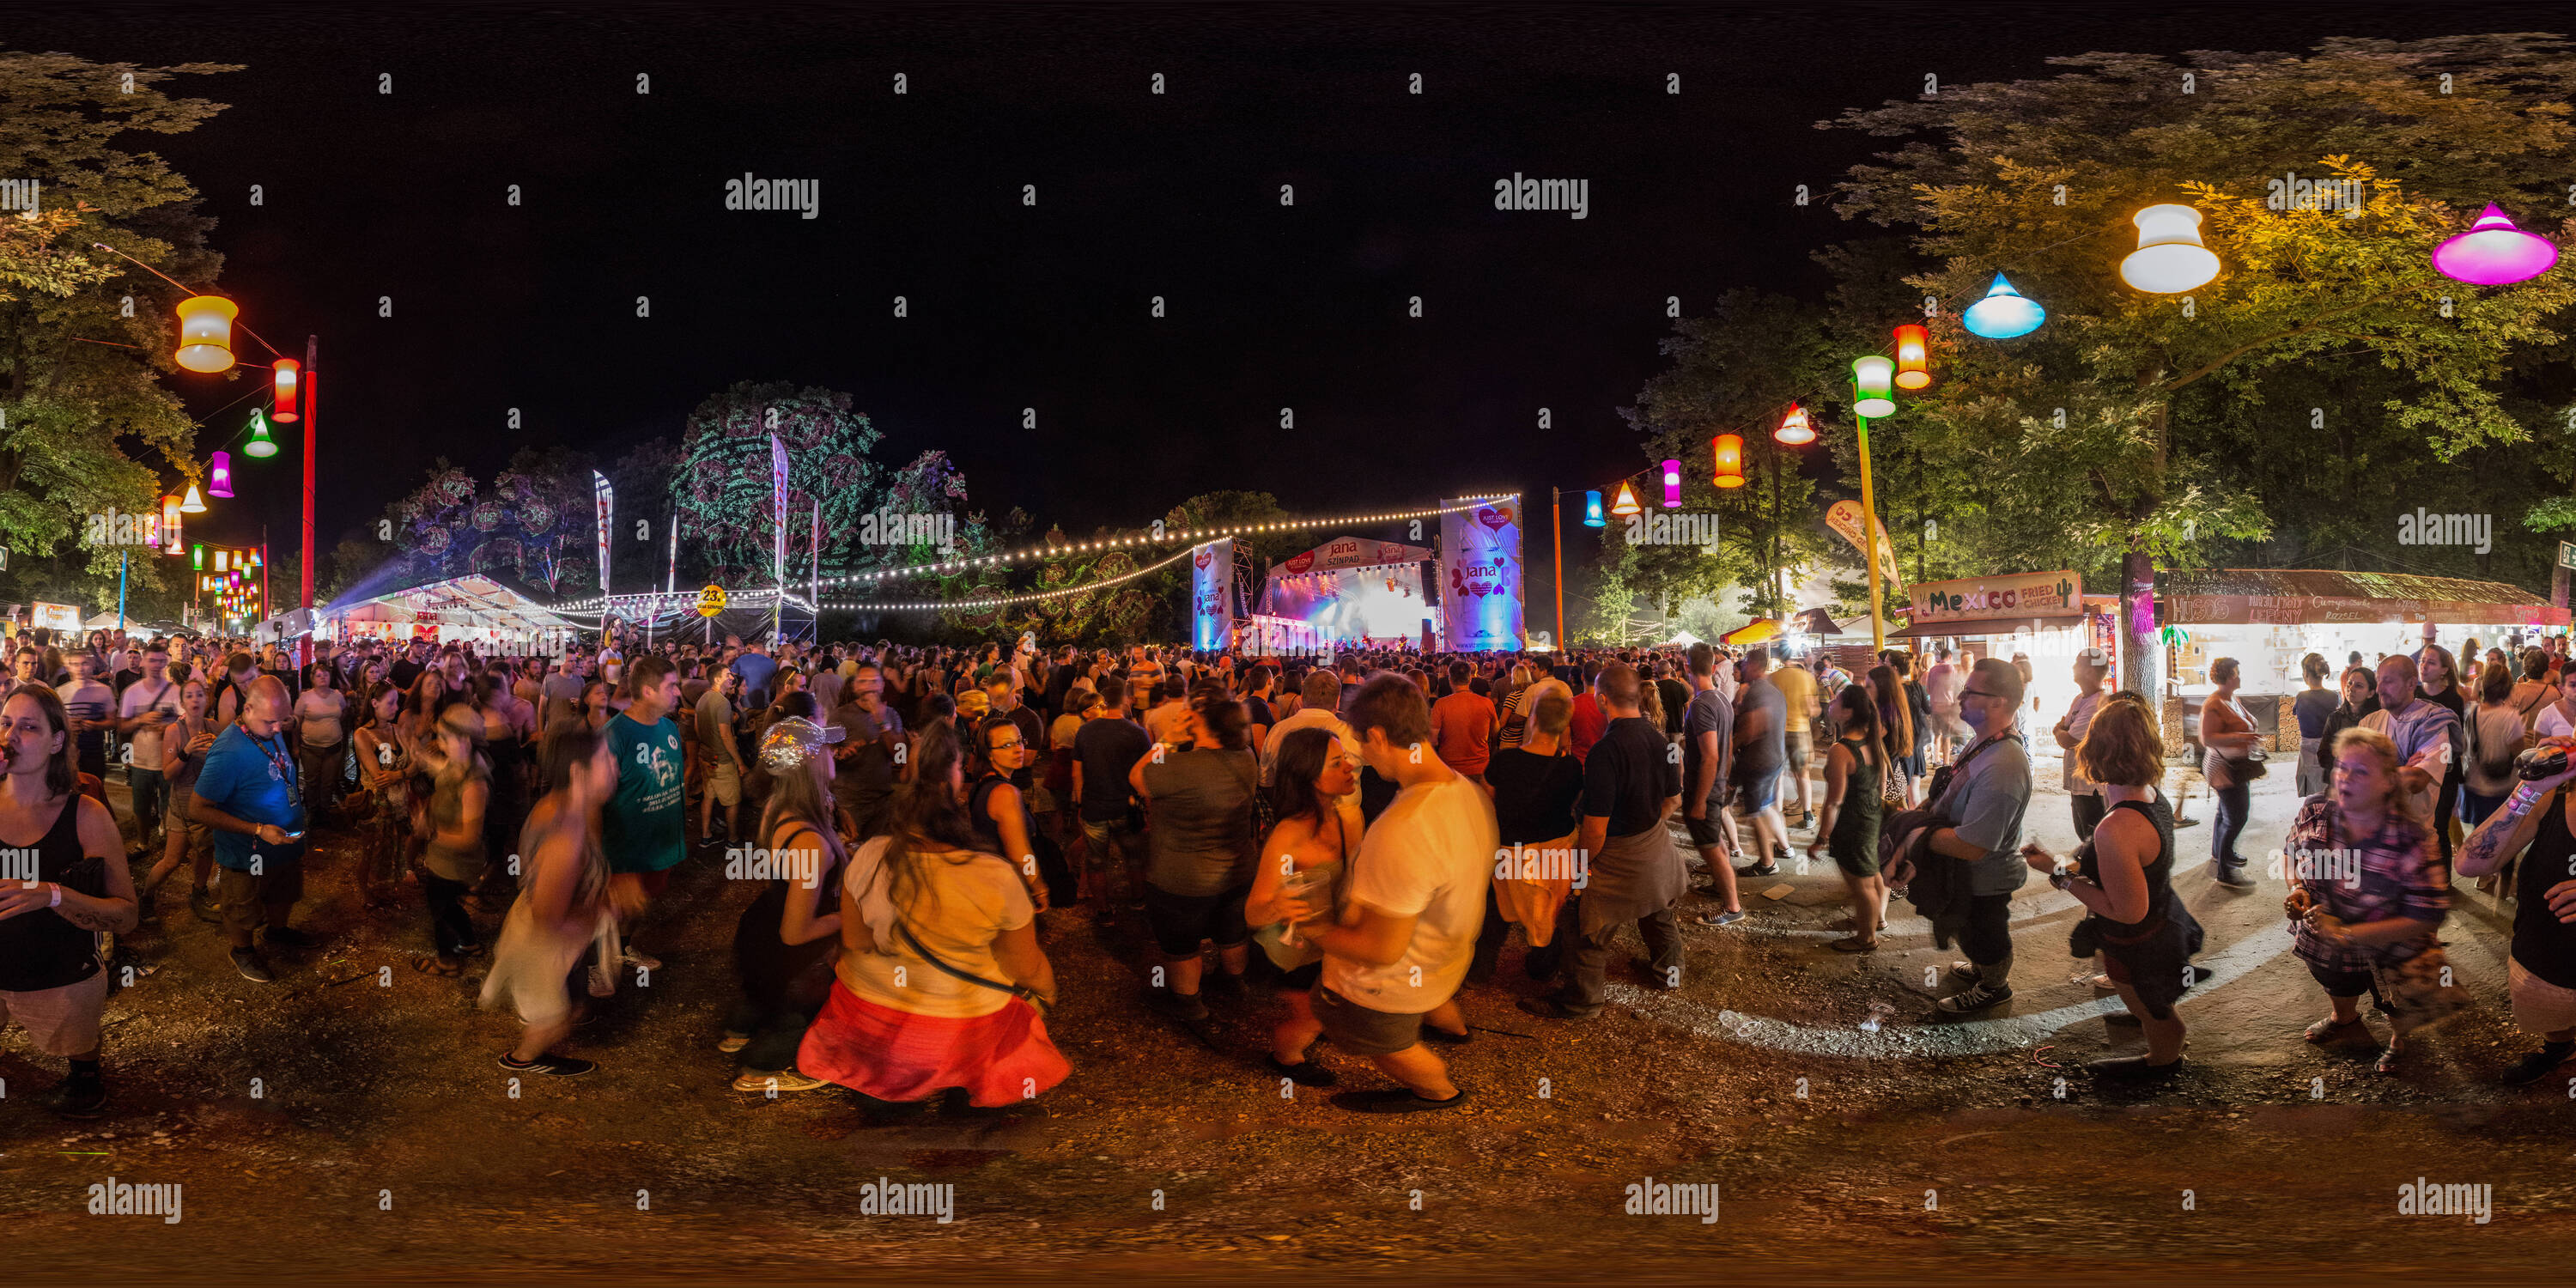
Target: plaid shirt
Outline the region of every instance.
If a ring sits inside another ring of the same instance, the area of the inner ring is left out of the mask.
[[[2349,926],[2403,917],[2440,923],[2450,907],[2449,870],[2440,860],[2429,833],[2400,811],[2391,810],[2376,833],[2366,838],[2340,836],[2329,797],[2321,796],[2305,801],[2284,842],[2293,859],[2301,849],[2316,854],[2342,849],[2359,852],[2359,880],[2352,884],[2325,874],[2297,879],[2321,908]],[[2351,972],[2407,960],[2436,943],[2434,929],[2391,943],[2365,947],[2332,943],[2303,922],[2294,931],[2294,950],[2299,958],[2323,969]]]

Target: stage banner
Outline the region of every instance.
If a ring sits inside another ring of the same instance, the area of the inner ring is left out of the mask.
[[[1193,549],[1192,604],[1194,621],[1192,648],[1204,651],[1225,649],[1231,646],[1234,562],[1231,537],[1199,546]]]
[[[1475,504],[1444,499],[1440,547],[1443,648],[1459,652],[1516,650],[1522,647],[1524,620],[1524,573],[1521,557],[1520,500],[1516,497]]]

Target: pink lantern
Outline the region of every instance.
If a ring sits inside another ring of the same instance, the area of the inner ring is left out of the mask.
[[[2432,267],[2445,276],[2470,284],[2488,286],[2516,283],[2542,275],[2556,263],[2560,250],[2547,238],[2519,230],[2498,206],[2490,202],[2469,231],[2442,242],[2431,254]]]
[[[218,498],[230,498],[234,495],[232,490],[229,465],[229,453],[225,451],[214,451],[211,457],[210,481],[207,490],[208,495]]]

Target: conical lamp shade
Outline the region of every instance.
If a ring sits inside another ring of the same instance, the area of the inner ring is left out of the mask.
[[[191,482],[180,508],[182,514],[204,513],[208,509],[196,484]]]
[[[2559,249],[2546,238],[2519,230],[2497,205],[2490,203],[2467,232],[2444,241],[2430,255],[2435,270],[2452,279],[2476,285],[2503,285],[2529,280],[2546,272],[2558,261]]]
[[[253,408],[251,415],[249,440],[243,448],[245,454],[257,458],[264,458],[276,455],[279,449],[271,435],[268,419],[260,410]]]
[[[2014,338],[2035,331],[2045,322],[2045,309],[2036,302],[2020,295],[2004,276],[1998,272],[1987,295],[1965,311],[1962,319],[1964,327],[1973,335],[1990,339]]]

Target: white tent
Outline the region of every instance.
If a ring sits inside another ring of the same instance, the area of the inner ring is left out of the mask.
[[[350,601],[336,602],[320,610],[324,637],[358,636],[402,640],[417,636],[480,644],[532,645],[578,629],[581,623],[562,616],[519,591],[486,574],[472,574]],[[287,624],[290,631],[300,630],[300,623]]]
[[[1700,638],[1686,629],[1677,631],[1672,639],[1666,642],[1668,646],[1685,647],[1703,642]]]

